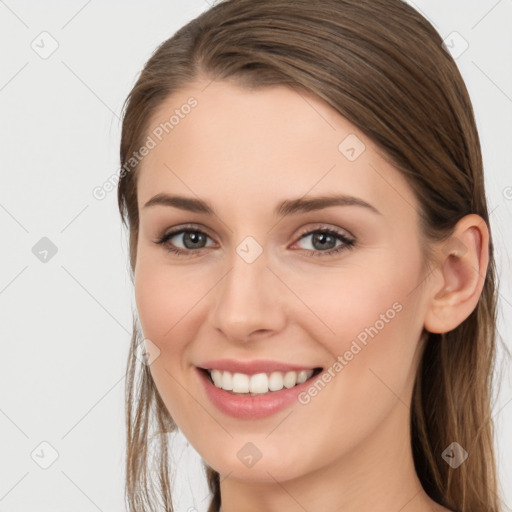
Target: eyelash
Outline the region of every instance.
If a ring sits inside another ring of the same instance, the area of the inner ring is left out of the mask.
[[[309,251],[309,256],[316,257],[324,257],[334,256],[346,250],[353,248],[356,241],[335,230],[330,228],[318,228],[303,233],[299,236],[298,240],[315,233],[319,233],[331,235],[338,239],[344,243],[337,247],[326,251],[310,250],[304,249],[302,250]],[[166,242],[177,234],[192,233],[200,233],[210,238],[208,234],[203,231],[192,226],[188,226],[166,233],[156,241],[153,242],[158,245],[164,245],[164,247],[168,252],[183,256],[186,254],[195,254],[205,248],[195,249],[188,249],[184,250],[172,245],[166,244]]]

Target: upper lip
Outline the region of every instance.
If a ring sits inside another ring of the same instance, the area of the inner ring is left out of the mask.
[[[217,359],[215,360],[209,360],[196,365],[200,368],[205,369],[215,369],[223,371],[228,371],[232,373],[241,373],[249,375],[260,373],[270,373],[275,371],[279,371],[283,372],[292,371],[311,370],[319,367],[319,366],[292,364],[270,360],[262,360],[240,361],[229,359]]]

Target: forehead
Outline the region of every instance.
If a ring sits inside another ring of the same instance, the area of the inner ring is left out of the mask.
[[[371,140],[323,100],[310,93],[280,85],[249,90],[233,83],[213,81],[195,83],[167,98],[150,120],[148,134],[154,146],[140,164],[138,182],[139,206],[154,195],[163,191],[172,191],[205,197],[216,195],[219,201],[230,197],[232,202],[248,205],[252,198],[265,197],[272,206],[281,198],[337,192],[360,196],[384,212],[388,209],[408,210],[415,199],[404,178],[381,157]]]

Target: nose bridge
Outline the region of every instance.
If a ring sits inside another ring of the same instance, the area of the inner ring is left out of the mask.
[[[212,311],[212,324],[227,336],[240,341],[245,340],[255,331],[273,331],[281,328],[284,315],[279,306],[280,302],[279,297],[280,290],[278,281],[271,271],[267,268],[268,260],[262,246],[248,236],[237,246],[230,260],[230,269],[216,289],[215,306]]]

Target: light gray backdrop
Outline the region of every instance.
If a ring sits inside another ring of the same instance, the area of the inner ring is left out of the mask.
[[[121,106],[145,62],[157,45],[210,5],[204,0],[132,1],[30,1],[0,0],[0,249],[0,512],[123,511],[124,431],[124,374],[134,302],[128,271],[126,235],[121,228],[114,190],[100,200],[93,196],[94,187],[103,185],[118,169]],[[510,256],[512,232],[512,0],[417,0],[409,2],[425,15],[448,42],[465,79],[473,101],[482,142],[494,240],[501,277],[499,330],[510,346],[512,307]],[[512,511],[512,389],[508,367],[504,367],[504,381],[495,410],[503,511]],[[181,460],[178,481],[179,512],[205,510],[207,490],[201,476],[198,456],[179,434],[174,459]]]

